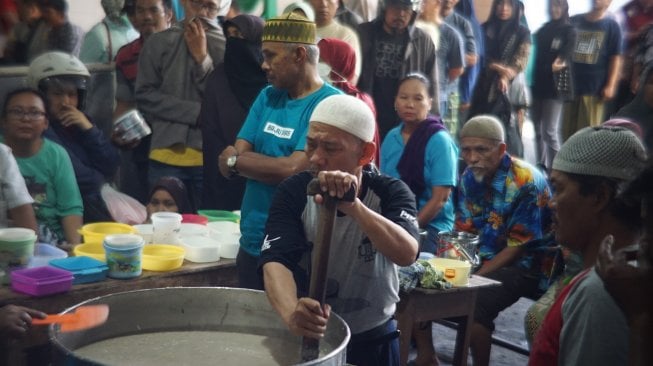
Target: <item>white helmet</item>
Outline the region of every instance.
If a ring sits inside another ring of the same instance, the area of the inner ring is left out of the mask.
[[[58,82],[65,81],[74,83],[78,90],[79,103],[78,108],[82,109],[84,105],[87,85],[90,80],[90,73],[83,63],[73,55],[63,52],[57,51],[53,51],[42,54],[36,58],[30,63],[27,78],[28,85],[45,93],[50,85],[54,82]]]
[[[40,81],[52,76],[61,76],[65,75],[85,77],[88,81],[90,78],[90,73],[83,63],[77,58],[70,54],[58,51],[54,51],[45,53],[39,56],[32,61],[29,66],[28,77],[28,82],[31,87],[38,88]]]

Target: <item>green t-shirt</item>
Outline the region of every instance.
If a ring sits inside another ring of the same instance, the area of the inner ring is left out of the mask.
[[[83,205],[81,195],[78,187],[70,158],[63,147],[49,140],[44,138],[44,142],[40,150],[36,155],[26,158],[15,157],[20,171],[25,180],[26,186],[34,201],[34,209],[38,223],[47,227],[60,239],[64,239],[61,219],[66,216],[75,215],[83,216]]]

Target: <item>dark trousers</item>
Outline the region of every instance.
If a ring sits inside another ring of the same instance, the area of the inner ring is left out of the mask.
[[[476,303],[474,321],[481,324],[491,331],[494,331],[494,320],[500,312],[512,305],[522,297],[533,297],[537,294],[538,286],[538,278],[530,271],[526,269],[514,266],[501,268],[484,276],[501,282],[502,286],[480,289],[478,294]]]
[[[239,287],[258,290],[264,290],[263,278],[258,272],[258,259],[260,258],[251,255],[240,248],[237,255],[236,262],[238,278]]]
[[[114,221],[104,201],[99,193],[95,194],[91,194],[83,195],[82,198],[84,208],[83,211],[83,221],[85,224],[88,223]]]
[[[359,366],[398,366],[400,363],[399,358],[399,334],[397,327],[396,320],[391,319],[382,325],[362,333],[352,335],[350,342],[347,348],[347,363]]]

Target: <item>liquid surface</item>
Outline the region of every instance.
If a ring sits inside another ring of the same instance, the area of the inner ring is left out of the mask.
[[[293,338],[273,337],[253,334],[229,332],[201,331],[175,331],[138,334],[104,340],[80,348],[74,351],[75,355],[104,365],[154,365],[159,366],[176,365],[291,365],[299,362],[301,343],[300,338]],[[321,341],[320,358],[332,351],[330,346]]]

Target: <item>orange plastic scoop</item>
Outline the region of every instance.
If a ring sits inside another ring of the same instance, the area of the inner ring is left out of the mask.
[[[63,314],[49,315],[44,319],[32,319],[32,325],[44,325],[56,323],[61,325],[60,331],[64,332],[68,332],[84,330],[98,326],[104,323],[108,319],[109,311],[108,305],[104,304],[98,305],[87,305],[76,308],[74,312]]]

